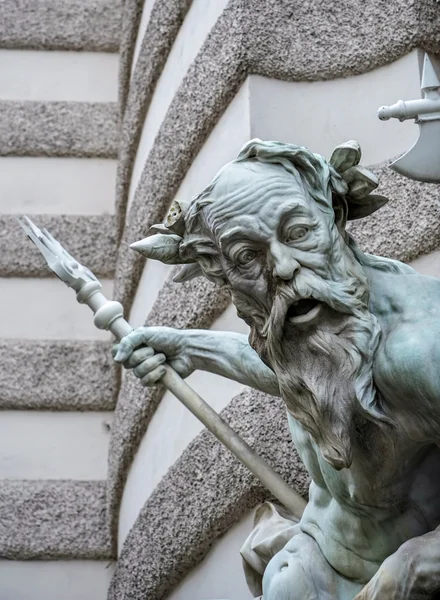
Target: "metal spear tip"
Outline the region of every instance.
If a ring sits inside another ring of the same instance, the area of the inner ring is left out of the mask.
[[[43,255],[49,266],[56,256],[52,247],[51,240],[47,236],[45,230],[41,231],[26,215],[22,215],[22,218],[17,217],[17,220],[29,238],[37,247]]]
[[[97,281],[96,277],[88,268],[81,264],[68,253],[60,243],[45,229],[41,230],[24,214],[21,219],[18,216],[17,219],[26,234],[37,247],[43,255],[50,269],[68,286],[79,289],[83,284],[89,281]]]

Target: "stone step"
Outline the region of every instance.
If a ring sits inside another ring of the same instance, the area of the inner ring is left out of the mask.
[[[117,373],[112,359],[109,342],[92,341],[26,340],[0,339],[0,409],[21,410],[84,411],[107,411],[114,409],[117,393]]]
[[[114,274],[117,252],[115,225],[115,217],[111,215],[33,215],[28,215],[39,228],[46,228],[53,236],[57,238],[73,257],[92,270],[97,277],[112,278]],[[42,255],[29,240],[18,223],[15,215],[0,215],[0,277],[49,277],[51,273]]]
[[[117,102],[48,102],[26,101],[0,101],[0,156],[56,156],[113,158],[117,157],[119,136]]]
[[[45,49],[82,50],[114,52],[118,51],[121,28],[121,0],[15,0],[0,2],[0,48],[34,49],[39,50]]]
[[[111,546],[106,523],[105,500],[105,481],[25,480],[2,480],[0,484],[0,558],[19,560],[43,559],[112,559]]]

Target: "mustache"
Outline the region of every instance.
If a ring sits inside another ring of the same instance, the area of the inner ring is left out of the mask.
[[[310,271],[303,270],[297,276],[288,283],[281,283],[276,289],[271,310],[261,333],[264,338],[276,341],[281,338],[288,310],[292,303],[302,299],[310,298],[326,304],[337,312],[354,316],[362,314],[367,307],[363,286],[359,286],[359,279],[350,276],[343,281],[327,280]]]

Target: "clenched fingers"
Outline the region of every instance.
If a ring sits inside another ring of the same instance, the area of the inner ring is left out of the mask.
[[[145,360],[136,366],[133,370],[135,376],[141,379],[147,376],[154,371],[159,367],[165,363],[166,359],[164,354],[159,353]]]
[[[133,369],[148,359],[154,356],[154,352],[153,348],[149,347],[144,347],[134,351],[130,356],[123,364],[124,368],[129,369]]]
[[[141,379],[141,382],[143,386],[150,386],[155,384],[165,375],[166,371],[165,367],[164,366],[160,366]]]
[[[133,331],[124,337],[120,342],[117,347],[117,352],[115,356],[114,355],[114,360],[119,363],[125,363],[130,357],[134,350],[145,343],[145,335],[142,327],[140,329]]]

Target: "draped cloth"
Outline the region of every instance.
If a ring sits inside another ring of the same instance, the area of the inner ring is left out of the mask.
[[[299,533],[299,520],[291,515],[283,508],[270,502],[265,502],[257,508],[254,519],[254,528],[246,540],[240,551],[243,561],[243,566],[248,587],[255,598],[262,597],[262,581],[265,568],[274,555],[280,551],[295,534]]]

